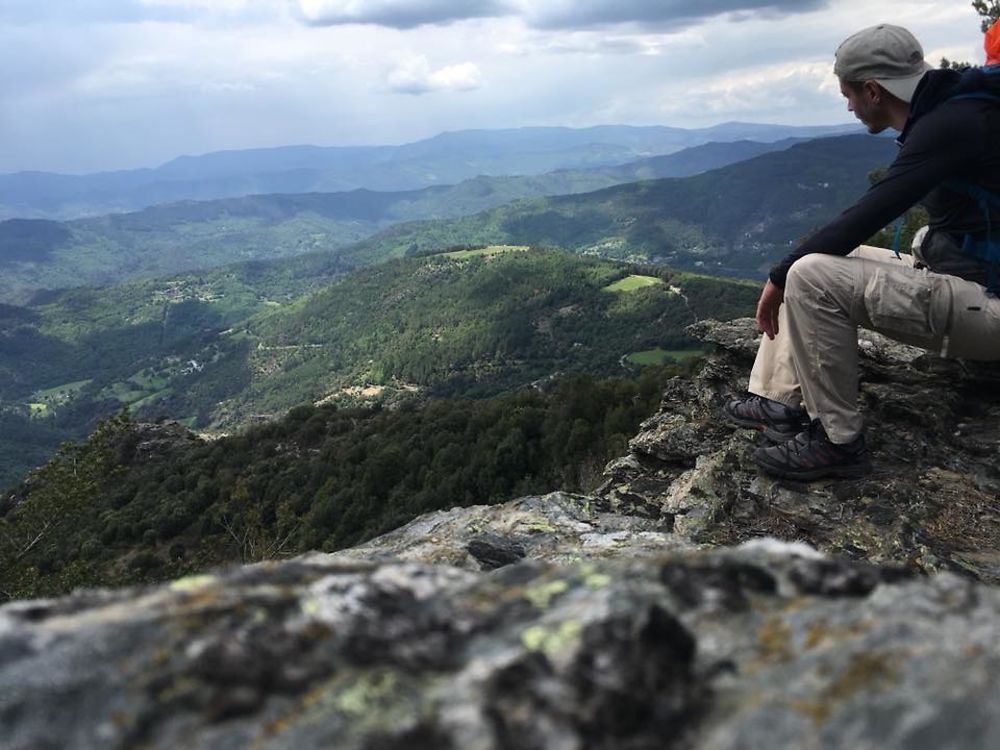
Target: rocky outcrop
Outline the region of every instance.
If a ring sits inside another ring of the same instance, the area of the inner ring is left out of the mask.
[[[177,422],[166,421],[159,423],[133,423],[118,448],[121,459],[124,463],[144,463],[158,460],[177,454],[178,448],[202,441],[199,437]]]
[[[1000,396],[994,369],[948,364],[875,337],[864,340],[864,396],[877,462],[876,474],[863,480],[800,485],[759,476],[748,458],[757,437],[719,424],[716,407],[743,382],[757,339],[747,322],[699,327],[720,349],[696,379],[672,381],[660,409],[631,443],[629,455],[609,464],[606,483],[590,496],[563,493],[430,514],[356,549],[216,572],[156,588],[82,592],[65,599],[14,603],[0,608],[0,744],[5,748],[438,748],[463,750],[584,748],[968,748],[1000,745],[1000,596],[998,567]]]
[[[876,472],[862,480],[801,483],[773,480],[758,473],[750,457],[757,440],[752,432],[734,431],[718,420],[719,408],[729,395],[742,392],[757,344],[752,320],[723,324],[708,321],[692,327],[694,333],[724,348],[694,380],[674,379],[666,391],[660,410],[631,442],[632,455],[609,467],[610,479],[596,495],[609,508],[644,509],[644,514],[673,520],[674,531],[692,542],[724,546],[764,535],[807,542],[824,551],[854,559],[905,564],[925,572],[946,570],[994,584],[1000,582],[1000,366],[950,361],[864,331],[861,338],[863,403],[868,425],[867,437],[875,458]]]

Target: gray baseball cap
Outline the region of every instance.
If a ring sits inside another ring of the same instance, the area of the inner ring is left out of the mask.
[[[922,47],[913,35],[904,28],[888,24],[880,24],[862,30],[847,38],[836,50],[835,74],[842,80],[856,82],[873,80],[899,99],[910,102],[917,86],[923,75],[934,67],[925,62]]]

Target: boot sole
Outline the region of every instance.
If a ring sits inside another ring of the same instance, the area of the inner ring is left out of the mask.
[[[766,438],[773,443],[778,444],[784,443],[793,438],[803,430],[807,428],[807,424],[802,425],[791,432],[786,432],[778,431],[774,426],[754,420],[742,419],[731,414],[723,408],[721,411],[723,418],[729,423],[735,426],[755,430],[761,433]]]
[[[810,481],[822,478],[856,479],[864,477],[873,471],[873,467],[870,461],[854,464],[835,466],[818,467],[806,470],[771,465],[755,456],[754,459],[757,466],[770,475],[785,479],[804,481]]]

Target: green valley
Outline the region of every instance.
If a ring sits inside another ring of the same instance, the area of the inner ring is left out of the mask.
[[[34,426],[57,432],[50,439],[80,438],[98,419],[124,405],[146,419],[164,415],[202,430],[229,431],[275,418],[301,403],[392,403],[413,398],[496,395],[563,373],[588,373],[599,377],[621,373],[627,355],[656,348],[685,350],[691,343],[682,328],[702,316],[740,316],[752,309],[757,285],[651,267],[645,267],[525,247],[461,248],[433,255],[401,259],[336,278],[316,272],[312,294],[293,294],[296,275],[280,264],[240,266],[207,274],[105,288],[72,290],[30,307],[0,307],[0,333],[7,345],[0,373],[0,420],[11,428],[3,434],[20,434]],[[4,483],[20,477],[37,455],[3,439]],[[605,288],[639,275],[658,282],[611,294]]]
[[[427,511],[502,501],[519,494],[593,488],[606,461],[620,454],[638,426],[658,405],[666,378],[681,370],[649,369],[638,376],[600,380],[578,375],[488,399],[436,399],[395,409],[302,405],[275,422],[251,428],[238,436],[203,441],[174,424],[135,424],[121,413],[106,419],[83,443],[65,446],[10,498],[0,498],[0,600],[62,594],[78,586],[111,586],[167,580],[225,563],[256,561],[348,546],[391,529]]]

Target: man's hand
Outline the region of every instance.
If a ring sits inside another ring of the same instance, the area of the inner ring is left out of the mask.
[[[760,330],[767,335],[769,339],[773,339],[778,332],[778,312],[783,301],[784,291],[768,279],[763,289],[757,305],[756,321]]]

